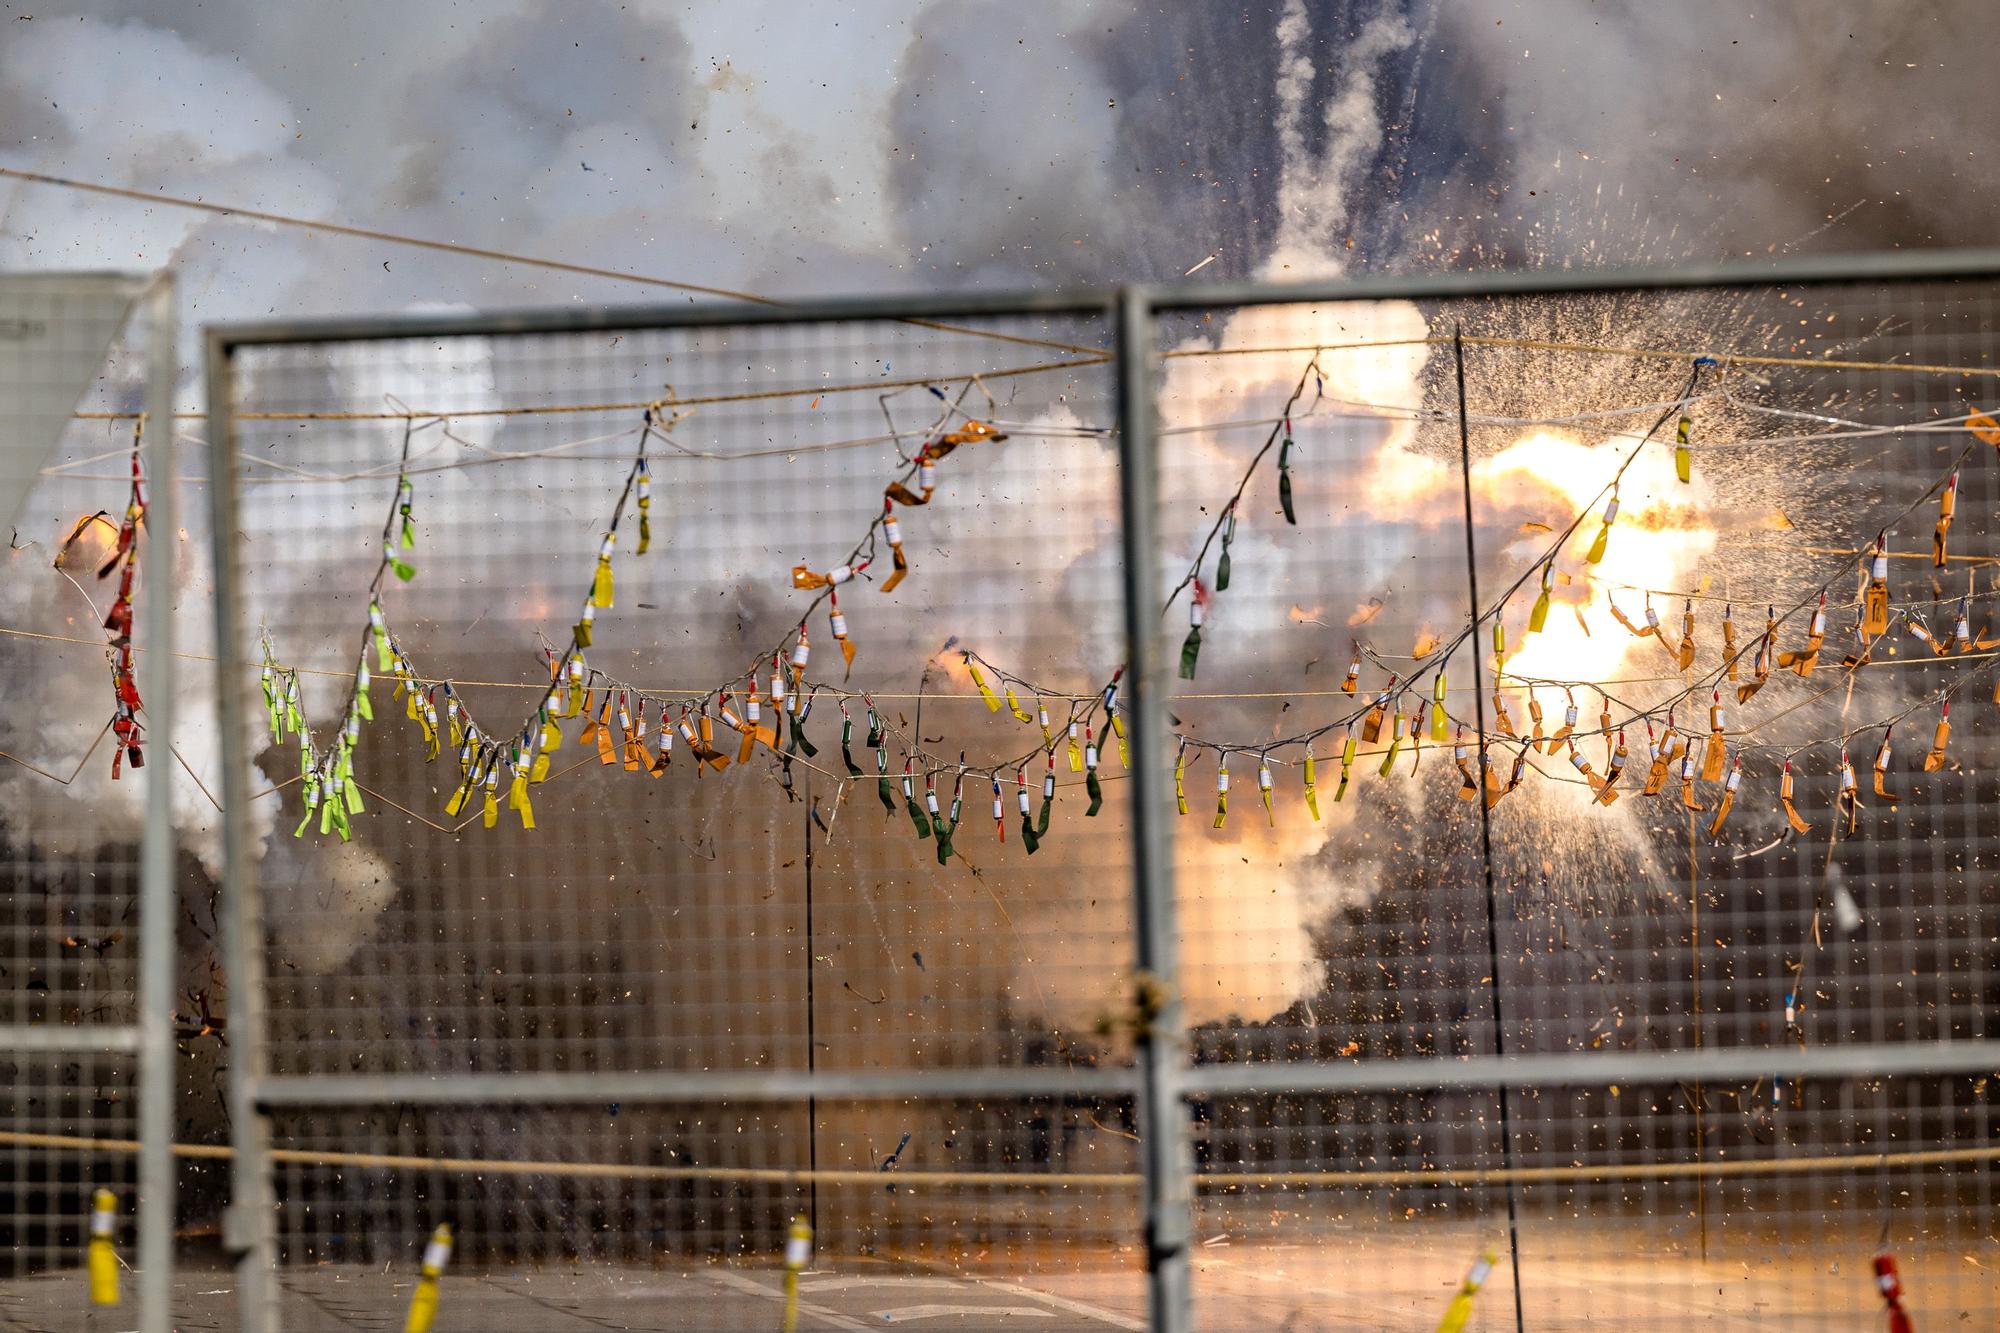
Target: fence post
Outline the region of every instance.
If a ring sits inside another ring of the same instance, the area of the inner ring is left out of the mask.
[[[146,812],[140,880],[138,1193],[139,1323],[146,1333],[166,1333],[171,1324],[170,1302],[177,1181],[172,1153],[174,1092],[178,1073],[170,1012],[178,963],[176,871],[172,803],[176,659],[174,653],[174,595],[183,572],[176,565],[184,555],[177,540],[174,398],[178,366],[176,284],[170,271],[156,274],[142,305],[148,367],[145,394],[148,509],[145,540],[143,653],[137,666],[145,683],[147,737],[155,759],[146,776]]]
[[[1178,980],[1172,841],[1162,764],[1165,751],[1165,693],[1159,629],[1158,483],[1154,436],[1155,332],[1146,291],[1128,286],[1118,293],[1115,322],[1126,637],[1126,701],[1132,725],[1131,768],[1137,1006],[1144,1020],[1138,1031],[1142,1184],[1151,1327],[1161,1333],[1182,1333],[1190,1327],[1188,1254],[1192,1194],[1182,1082],[1186,1056]]]
[[[275,1262],[269,1189],[268,1125],[257,1101],[257,1078],[263,1073],[263,932],[245,811],[250,795],[250,763],[245,734],[238,467],[235,455],[233,348],[226,338],[211,329],[206,342],[206,373],[216,649],[217,708],[221,763],[224,871],[221,921],[227,982],[230,1047],[227,1094],[233,1149],[230,1202],[224,1216],[224,1246],[234,1254],[241,1326],[248,1333],[265,1333],[280,1327],[272,1296]]]

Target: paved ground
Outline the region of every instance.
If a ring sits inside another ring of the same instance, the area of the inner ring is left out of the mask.
[[[1709,1261],[1673,1254],[1631,1263],[1609,1245],[1583,1242],[1523,1255],[1526,1326],[1541,1333],[1692,1328],[1710,1330],[1790,1329],[1877,1333],[1885,1325],[1865,1254],[1773,1246],[1758,1254]],[[1413,1236],[1409,1244],[1333,1237],[1323,1244],[1247,1244],[1240,1238],[1210,1237],[1195,1256],[1198,1328],[1286,1333],[1434,1329],[1478,1237]],[[772,1333],[782,1310],[782,1279],[769,1267],[699,1264],[676,1268],[547,1267],[448,1272],[436,1332],[630,1330],[634,1333]],[[928,1271],[866,1260],[841,1261],[804,1275],[801,1329],[1031,1330],[1042,1333],[1143,1329],[1143,1289],[1138,1271],[1107,1255],[1098,1267],[1042,1267],[1026,1273]],[[346,1265],[289,1270],[284,1277],[285,1327],[307,1333],[400,1333],[411,1275]],[[1943,1251],[1904,1261],[1904,1276],[1919,1327],[1927,1332],[2000,1327],[2000,1282],[1987,1254]],[[61,1272],[0,1284],[0,1332],[132,1329],[129,1313],[85,1310],[82,1273]],[[237,1329],[232,1283],[222,1271],[188,1271],[176,1278],[176,1327],[185,1331]],[[1514,1328],[1510,1273],[1503,1261],[1480,1300],[1470,1330],[1491,1333]]]

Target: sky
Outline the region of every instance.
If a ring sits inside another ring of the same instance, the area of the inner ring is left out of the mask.
[[[0,164],[782,296],[866,291],[1041,287],[1174,277],[1212,254],[1205,278],[1488,265],[1606,265],[1815,250],[1971,244],[1984,239],[1983,174],[1993,135],[1976,112],[2000,42],[1976,1],[1808,6],[1392,0],[1251,0],[1227,7],[1104,0],[879,0],[812,14],[769,0],[576,6],[558,3],[272,5],[251,0],[8,0],[0,6]],[[478,305],[646,299],[645,289],[0,182],[0,264],[11,267],[181,266],[190,321],[448,303]],[[1281,58],[1288,22],[1303,38]]]

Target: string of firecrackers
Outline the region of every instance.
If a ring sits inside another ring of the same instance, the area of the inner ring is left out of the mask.
[[[143,728],[139,715],[143,706],[137,687],[134,660],[134,612],[133,593],[139,566],[139,537],[146,520],[147,500],[141,452],[145,419],[142,414],[135,422],[132,445],[130,492],[113,550],[97,572],[100,581],[117,571],[119,578],[117,594],[102,624],[108,632],[108,650],[114,705],[110,726],[114,736],[111,777],[118,780],[124,762],[136,769],[143,767]]]
[[[733,761],[715,732],[717,721],[739,734],[733,762],[747,764],[761,745],[777,757],[789,793],[793,758],[819,754],[804,728],[820,689],[834,690],[843,715],[841,747],[849,781],[866,776],[852,757],[853,723],[847,700],[863,699],[884,809],[895,811],[888,758],[890,726],[866,696],[805,680],[811,647],[806,623],[770,656],[769,694],[759,695],[760,656],[738,695],[734,680],[680,703],[676,720],[668,703],[587,665],[583,652],[593,644],[596,612],[614,604],[612,559],[627,499],[637,499],[639,555],[650,548],[650,474],[644,450],[656,424],[649,408],[634,463],[601,544],[592,580],[566,650],[544,649],[551,675],[549,692],[516,734],[496,733],[481,726],[449,680],[425,676],[395,634],[379,596],[385,573],[407,582],[415,577],[413,491],[406,469],[399,470],[352,688],[335,745],[320,747],[302,712],[299,672],[278,662],[266,636],[261,676],[273,740],[298,739],[305,813],[294,835],[302,837],[317,812],[322,832],[351,837],[351,818],[365,808],[353,769],[362,723],[375,720],[371,688],[378,674],[392,679],[407,720],[418,724],[430,761],[451,746],[462,778],[445,808],[454,817],[483,795],[482,824],[497,824],[501,778],[507,777],[507,802],[528,829],[535,826],[529,787],[547,780],[551,753],[562,746],[561,721],[584,717],[577,744],[596,747],[601,763],[662,776],[671,763],[676,733],[701,769],[724,770]],[[855,654],[833,591],[870,563],[858,558],[879,530],[892,549],[896,569],[887,592],[909,571],[892,506],[927,504],[936,489],[936,463],[964,444],[1006,438],[987,424],[969,418],[961,429],[937,432],[885,492],[885,514],[871,525],[845,567],[820,576],[794,571],[794,586],[824,588],[834,635],[850,668]],[[936,838],[940,864],[949,861],[967,774],[978,772],[959,755],[948,816],[937,797],[937,778],[953,767],[905,740],[902,779],[903,802],[920,837]],[[1073,769],[1085,773],[1092,816],[1102,807],[1092,720],[1098,706],[1105,708],[1126,754],[1114,677],[1087,710],[1072,696],[1066,728]],[[1041,687],[992,667],[1006,682],[1016,715],[1026,716],[1012,690],[1015,683],[1034,692],[1049,759],[1039,822],[1026,819],[1025,757],[1009,761],[1023,787],[1023,840],[1032,852],[1049,825],[1055,753]],[[779,728],[764,721],[765,698],[790,732],[781,749]],[[658,710],[657,749],[648,749],[647,708]],[[917,760],[923,760],[924,805],[915,800]],[[990,768],[1000,829],[1000,765]],[[976,653],[960,656],[976,676]]]
[[[1396,675],[1362,708],[1301,736],[1249,745],[1217,743],[1177,732],[1176,807],[1187,814],[1186,779],[1189,747],[1217,751],[1215,828],[1227,821],[1230,753],[1256,753],[1258,790],[1269,821],[1272,816],[1271,751],[1301,746],[1304,797],[1314,819],[1319,817],[1313,740],[1345,727],[1337,801],[1344,799],[1363,742],[1382,757],[1380,773],[1389,777],[1407,739],[1414,759],[1425,738],[1443,745],[1457,724],[1454,760],[1462,778],[1459,798],[1492,806],[1521,785],[1531,753],[1568,756],[1577,776],[1607,806],[1615,802],[1630,756],[1624,728],[1644,722],[1648,732],[1642,795],[1657,795],[1678,775],[1682,806],[1691,814],[1710,813],[1709,836],[1717,838],[1735,802],[1746,752],[1783,750],[1779,801],[1795,831],[1810,829],[1794,805],[1793,756],[1816,747],[1840,745],[1840,777],[1836,805],[1850,835],[1858,828],[1860,789],[1847,747],[1856,736],[1879,728],[1883,733],[1873,761],[1873,789],[1882,800],[1896,799],[1887,786],[1894,727],[1933,705],[1940,710],[1922,770],[1935,773],[1946,763],[1950,701],[1969,676],[1894,716],[1799,745],[1730,743],[1723,680],[1742,705],[1764,687],[1775,666],[1809,679],[1818,662],[1826,634],[1824,585],[1815,601],[1804,647],[1777,652],[1777,631],[1807,603],[1779,615],[1772,605],[1752,659],[1752,679],[1742,681],[1741,661],[1752,650],[1739,642],[1730,606],[1722,620],[1723,661],[1712,679],[1694,682],[1667,701],[1613,720],[1613,694],[1588,682],[1550,682],[1565,691],[1564,721],[1554,732],[1545,731],[1542,705],[1528,683],[1531,734],[1517,732],[1502,691],[1507,653],[1502,615],[1520,581],[1478,619],[1493,618],[1496,730],[1517,744],[1510,773],[1502,777],[1491,753],[1482,750],[1483,775],[1474,773],[1463,722],[1445,708],[1446,667],[1459,644],[1469,640],[1478,621],[1468,624],[1451,644],[1418,653],[1418,672],[1434,668],[1432,699],[1402,711],[1414,683]],[[1872,660],[1873,651],[1898,623],[1941,658],[1991,650],[2000,639],[1970,630],[1969,593],[1959,599],[1950,634],[1937,636],[1913,608],[1890,611],[1885,527],[1877,535],[1857,597],[1853,644],[1840,666],[1850,672]],[[1656,637],[1679,673],[1691,671],[1696,657],[1693,600],[1685,602],[1679,642],[1670,639],[1649,599],[1643,627],[1609,601],[1613,616],[1635,637]],[[1931,544],[1934,568],[1945,568],[1961,467],[1970,446],[1896,521],[1936,494],[1940,506]],[[1594,500],[1539,559],[1541,582],[1527,628],[1530,636],[1544,628],[1557,576],[1556,555],[1595,506]],[[1702,370],[1715,362],[1699,358],[1679,407],[1673,446],[1676,478],[1691,483],[1694,446],[1690,405]],[[1182,653],[1182,676],[1193,678],[1210,591],[1199,580],[1207,542],[1182,587],[1192,586],[1190,634]],[[1240,487],[1210,531],[1222,537],[1213,591],[1226,590]],[[1602,561],[1618,516],[1618,477],[1613,478],[1585,564]],[[1686,735],[1675,725],[1676,709],[1703,691],[1709,692],[1708,735]],[[1602,701],[1596,732],[1580,731],[1576,690],[1596,691]],[[1977,413],[1965,423],[1977,440],[2000,447],[2000,421]],[[1358,641],[1341,689],[1356,694],[1366,648]],[[1593,734],[1605,745],[1604,772],[1600,776],[1579,743]],[[1288,471],[1280,467],[1280,505],[1291,522]],[[1698,783],[1721,784],[1714,807],[1702,803]],[[1283,421],[1282,434],[1285,461],[1291,449],[1289,421]],[[1655,737],[1652,723],[1664,713],[1667,729]],[[1244,477],[1246,487],[1262,451]]]
[[[661,775],[670,761],[676,731],[700,766],[722,771],[731,760],[717,742],[708,704],[715,700],[722,723],[739,734],[735,763],[747,763],[760,744],[780,759],[788,792],[792,757],[819,752],[802,729],[821,688],[835,692],[843,715],[841,750],[849,782],[868,777],[852,756],[853,721],[846,704],[857,697],[867,706],[867,746],[875,751],[878,796],[891,816],[897,807],[886,742],[891,730],[866,696],[803,679],[810,652],[807,620],[822,600],[828,603],[830,628],[850,673],[855,651],[837,600],[838,587],[864,573],[874,559],[878,533],[891,549],[894,573],[881,590],[891,591],[909,572],[895,507],[927,505],[935,492],[937,463],[963,444],[1006,438],[991,427],[968,417],[962,429],[936,432],[885,490],[884,507],[842,564],[820,574],[802,564],[792,571],[793,587],[819,592],[795,634],[772,654],[769,698],[789,727],[790,737],[780,750],[778,729],[764,724],[757,680],[762,657],[753,665],[740,709],[733,701],[733,681],[681,705],[679,722],[670,726],[668,705],[585,665],[596,610],[611,604],[611,557],[626,499],[637,490],[641,554],[650,546],[650,498],[644,446],[654,427],[649,409],[637,457],[603,541],[591,589],[565,652],[548,651],[552,691],[515,738],[504,742],[480,728],[446,680],[420,690],[424,679],[396,641],[371,587],[370,628],[381,669],[394,676],[408,716],[421,725],[432,758],[441,749],[439,695],[443,696],[442,724],[458,754],[463,781],[446,808],[454,816],[483,787],[488,827],[497,820],[497,781],[503,769],[511,775],[509,803],[533,827],[526,787],[546,779],[549,753],[561,745],[560,720],[587,715],[579,743],[597,745],[601,762]],[[1560,683],[1567,696],[1564,722],[1553,734],[1544,732],[1541,704],[1528,686],[1532,734],[1519,736],[1496,683],[1496,716],[1501,734],[1517,743],[1510,773],[1502,778],[1491,753],[1482,753],[1483,776],[1473,771],[1463,722],[1445,708],[1445,669],[1457,648],[1470,639],[1476,621],[1429,655],[1435,665],[1431,703],[1401,710],[1410,688],[1394,674],[1371,703],[1304,736],[1252,746],[1229,745],[1180,734],[1175,770],[1177,803],[1184,814],[1188,747],[1218,751],[1216,828],[1226,822],[1230,753],[1257,750],[1257,785],[1268,819],[1274,820],[1270,752],[1302,744],[1305,800],[1315,818],[1320,817],[1312,740],[1345,726],[1337,801],[1345,798],[1361,742],[1380,748],[1382,776],[1390,776],[1406,739],[1415,761],[1426,735],[1436,745],[1448,741],[1453,722],[1459,728],[1453,757],[1463,779],[1459,797],[1493,806],[1523,782],[1529,754],[1566,755],[1602,805],[1612,804],[1629,758],[1623,728],[1644,721],[1649,734],[1643,795],[1659,794],[1679,760],[1683,806],[1699,811],[1696,781],[1724,784],[1710,829],[1716,836],[1735,799],[1744,751],[1776,747],[1739,744],[1731,763],[1720,686],[1712,691],[1709,736],[1698,763],[1692,739],[1684,740],[1674,725],[1675,705],[1703,687],[1698,681],[1671,700],[1613,723],[1610,693],[1585,681]],[[949,862],[967,775],[990,779],[997,833],[1005,839],[1003,769],[1014,766],[1023,842],[1032,854],[1048,829],[1058,748],[1066,749],[1071,771],[1084,773],[1093,817],[1102,805],[1093,717],[1101,706],[1128,762],[1124,729],[1116,708],[1118,673],[1081,713],[1081,698],[1042,690],[966,649],[960,659],[992,712],[1004,706],[981,669],[1000,681],[1010,715],[1040,728],[1046,768],[1040,817],[1031,819],[1025,759],[984,767],[943,760],[906,741],[901,782],[903,805],[919,837],[936,839],[940,864]],[[283,707],[273,707],[273,735],[286,728],[300,736],[308,812],[322,807],[322,831],[347,832],[346,816],[361,809],[352,777],[352,753],[361,721],[373,718],[367,694],[366,639],[340,744],[320,753],[297,715],[297,672],[286,673],[267,657],[266,675],[283,681]],[[1215,592],[1228,589],[1237,506],[1264,457],[1278,444],[1278,495],[1287,523],[1296,523],[1290,484],[1291,414],[1310,376],[1319,384],[1315,362],[1307,366],[1275,427],[1220,514],[1182,587],[1194,586],[1197,608],[1212,595],[1199,579],[1207,549],[1221,536]],[[1887,592],[1885,530],[1878,538],[1857,621],[1856,644],[1843,666],[1861,666],[1891,625]],[[1671,644],[1649,602],[1645,627],[1634,623],[1612,603],[1612,614],[1636,636],[1656,636],[1683,674],[1693,666],[1693,608],[1687,602],[1679,644]],[[1639,443],[1642,449],[1677,406],[1681,411],[1674,444],[1677,478],[1692,480],[1691,402],[1704,363],[1696,363],[1687,392]],[[1894,617],[1944,656],[2000,643],[1970,633],[1963,599],[1952,635],[1940,641],[1908,610]],[[1527,627],[1530,635],[1543,629],[1555,578],[1555,557],[1593,506],[1587,506],[1540,559],[1541,587]],[[1803,648],[1774,655],[1777,666],[1809,678],[1826,637],[1822,591]],[[1776,630],[1801,608],[1779,617],[1773,607],[1759,642],[1753,682],[1737,685],[1738,703],[1749,701],[1771,675]],[[1944,483],[1932,554],[1939,568],[1944,564],[1962,454]],[[1618,514],[1616,477],[1585,564],[1601,561]],[[1841,808],[1853,829],[1859,797],[1844,741],[1873,725],[1843,733]],[[1595,690],[1605,700],[1596,733],[1580,732],[1576,689]],[[1481,619],[1494,618],[1495,667],[1504,675],[1506,648],[1500,613],[1529,576],[1525,575]],[[1737,644],[1732,614],[1724,612],[1724,676],[1739,681],[1739,660],[1749,651]],[[391,524],[400,516],[404,551],[412,547],[409,479],[400,473]],[[1807,828],[1792,803],[1790,756],[1823,741],[1789,749],[1780,798],[1795,829]],[[408,580],[415,572],[390,543],[391,527],[385,527],[383,571]],[[1590,733],[1603,738],[1606,771],[1600,778],[1578,745]],[[1926,771],[1942,767],[1949,705],[1948,689]],[[1889,732],[1914,708],[1888,723],[1876,765],[1875,791],[1885,797]],[[1060,742],[1047,712],[1044,694],[1071,703]],[[659,709],[660,753],[646,750],[646,710],[650,701]],[[1978,438],[2000,446],[2000,424],[1982,416],[1967,422]],[[1342,691],[1357,693],[1363,647],[1358,643]],[[937,778],[954,774],[948,817],[937,794]],[[1650,723],[1664,711],[1667,731],[1654,740]],[[924,802],[915,797],[918,759],[923,759]],[[1199,611],[1191,624],[1192,653],[1199,654]],[[1023,705],[1017,686],[1037,696],[1033,714]],[[1183,674],[1192,677],[1194,655],[1183,651]]]

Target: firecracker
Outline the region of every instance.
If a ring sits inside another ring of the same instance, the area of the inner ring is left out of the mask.
[[[1616,742],[1603,781],[1596,794],[1596,803],[1607,806],[1614,804],[1619,797],[1617,785],[1623,774],[1628,757],[1628,752],[1623,729],[1617,733]]]
[[[1801,679],[1808,678],[1815,667],[1824,642],[1826,613],[1826,593],[1822,591],[1808,625],[1806,646],[1802,649],[1786,651],[1779,655],[1777,663],[1780,668],[1793,670]]]
[[[1696,760],[1691,748],[1685,751],[1681,766],[1681,803],[1684,808],[1692,812],[1701,812],[1707,809],[1699,800],[1695,785],[1698,772]]]
[[[1902,1304],[1903,1292],[1894,1258],[1885,1251],[1874,1256],[1873,1264],[1877,1286],[1884,1299],[1888,1321],[1888,1333],[1913,1333],[1913,1324]]]
[[[1075,704],[1072,702],[1072,713],[1066,725],[1066,751],[1070,772],[1079,773],[1084,771],[1085,751],[1082,743],[1083,725],[1075,713]]]
[[[1726,753],[1727,715],[1718,691],[1713,692],[1710,713],[1711,730],[1706,744],[1702,769],[1702,780],[1710,782],[1720,781],[1723,775]]]
[[[1053,755],[1047,756],[1043,780],[1042,801],[1037,813],[1036,833],[1039,840],[1047,837],[1050,823],[1051,813],[1056,791],[1056,776]]]
[[[1257,778],[1260,798],[1267,815],[1267,826],[1275,828],[1275,818],[1273,806],[1273,788],[1274,782],[1267,755],[1259,753]]]
[[[1949,701],[1945,700],[1941,706],[1941,714],[1934,733],[1933,743],[1924,760],[1923,767],[1924,772],[1935,772],[1940,770],[1946,762],[1946,749],[1950,734],[1949,709]]]
[[[881,531],[891,553],[892,572],[879,588],[882,593],[892,592],[907,576],[910,566],[904,547],[898,519],[894,511],[893,502],[885,495],[884,504],[884,513],[880,522]]]
[[[962,652],[962,662],[989,712],[998,712],[1002,706],[1000,699],[990,686],[970,652]]]
[[[1354,644],[1351,659],[1340,687],[1343,693],[1350,695],[1356,694],[1362,663],[1361,648],[1357,640]]]
[[[1877,797],[1892,803],[1897,799],[1896,794],[1886,788],[1886,784],[1891,756],[1893,726],[1885,729],[1874,763],[1873,789]]]
[[[1694,638],[1695,614],[1692,598],[1685,600],[1680,642],[1676,651],[1679,669],[1683,672],[1690,670],[1695,660],[1697,650]]]
[[[1202,643],[1201,631],[1205,620],[1210,594],[1200,579],[1193,580],[1189,612],[1190,628],[1181,651],[1179,674],[1182,679],[1195,679],[1198,659]]]
[[[1352,766],[1358,747],[1358,742],[1354,724],[1350,722],[1347,726],[1342,749],[1340,779],[1334,799],[1337,804],[1343,799],[1350,785]]]
[[[1947,539],[1954,515],[1959,476],[1958,471],[1954,470],[1944,487],[1940,497],[1939,517],[1933,533],[1933,563],[1935,568],[1944,568],[1948,562]]]
[[[1733,807],[1735,796],[1741,781],[1741,761],[1739,757],[1732,763],[1725,781],[1722,794],[1709,828],[1709,835],[1712,841],[1718,839],[1723,823]]]
[[[1185,785],[1187,744],[1186,739],[1181,739],[1177,750],[1174,771],[1174,784],[1177,812],[1184,817],[1188,812]]]
[[[1392,676],[1382,691],[1376,696],[1361,725],[1361,738],[1363,742],[1372,746],[1378,743],[1397,678]]]
[[[1218,593],[1227,590],[1230,583],[1232,564],[1231,549],[1237,526],[1237,501],[1231,500],[1225,510],[1220,552],[1216,569],[1214,591]]]
[[[1447,687],[1445,673],[1441,667],[1434,678],[1433,691],[1429,727],[1431,740],[1436,743],[1443,743],[1447,738],[1447,717],[1445,701]]]
[[[927,774],[925,780],[926,799],[924,805],[919,805],[914,795],[913,788],[912,759],[906,757],[902,778],[902,791],[907,812],[919,839],[926,839],[932,836],[932,817],[938,810],[933,778]]]
[[[1839,785],[1836,804],[1837,813],[1846,821],[1847,832],[1851,834],[1857,829],[1860,805],[1858,785],[1854,769],[1846,750],[1843,745],[1839,763]]]
[[[938,865],[947,865],[954,851],[953,839],[961,817],[963,797],[963,787],[965,772],[961,754],[961,765],[955,777],[948,820],[942,822],[933,817],[933,824],[936,831],[935,845]]]
[[[1531,725],[1532,729],[1529,739],[1529,747],[1541,753],[1546,739],[1543,708],[1535,694],[1533,687],[1530,687],[1528,696]]]
[[[1278,488],[1281,510],[1288,524],[1296,525],[1290,465],[1291,454],[1295,446],[1290,418],[1284,422],[1277,467],[1278,471]]]
[[[1532,606],[1526,632],[1530,634],[1542,632],[1548,615],[1555,578],[1554,560],[1545,563],[1541,573],[1538,597]]]
[[[1103,802],[1102,786],[1098,776],[1098,751],[1091,728],[1086,725],[1084,746],[1085,784],[1089,802],[1085,812],[1086,817],[1094,817],[1100,812]]]
[[[1228,811],[1227,801],[1230,784],[1230,777],[1227,752],[1219,755],[1216,785],[1216,808],[1212,826],[1219,829],[1224,826]]]
[[[1580,717],[1580,710],[1575,700],[1573,692],[1565,687],[1566,702],[1563,722],[1549,739],[1545,747],[1545,753],[1554,756],[1566,741],[1572,744],[1571,738],[1575,733]]]
[[[1310,740],[1306,744],[1302,767],[1303,786],[1305,802],[1314,820],[1318,821],[1321,817],[1317,796],[1316,781],[1316,762]]]
[[[1492,696],[1496,719],[1496,729],[1505,737],[1516,738],[1518,734],[1508,709],[1505,697],[1497,687]]]
[[[1674,449],[1674,461],[1677,478],[1683,484],[1691,483],[1692,459],[1691,429],[1692,421],[1689,412],[1684,408],[1679,418],[1676,430],[1676,441]]]
[[[1402,718],[1399,701],[1398,707],[1389,715],[1388,727],[1390,743],[1383,755],[1378,772],[1384,779],[1392,774],[1394,765],[1403,745],[1403,733]]]
[[[1018,808],[1021,824],[1021,841],[1028,854],[1032,855],[1038,850],[1040,842],[1031,817],[1031,799],[1024,769],[1017,769],[1016,779]]]
[[[1886,532],[1878,533],[1875,549],[1870,563],[1867,581],[1863,597],[1862,633],[1872,640],[1886,632],[1889,622],[1889,594],[1887,576]]]
[[[839,608],[838,593],[830,590],[828,595],[829,613],[829,629],[841,652],[845,666],[843,681],[850,677],[857,650],[849,634],[846,618]]]
[[[810,660],[811,647],[806,622],[800,621],[797,638],[792,648],[790,659],[790,667],[793,685],[796,689],[802,682]]]
[[[412,514],[413,485],[406,475],[399,475],[396,498],[390,522],[390,530],[384,533],[383,562],[401,582],[414,580],[416,568],[402,556],[402,552],[413,550],[415,546],[415,532]]]
[[[1611,492],[1601,516],[1601,527],[1586,555],[1586,563],[1592,565],[1600,563],[1605,554],[1611,529],[1617,518],[1619,510],[1619,495],[1617,482],[1613,481]]]
[[[1649,771],[1641,789],[1643,795],[1650,797],[1656,795],[1663,789],[1676,753],[1677,734],[1673,722],[1673,715],[1670,710],[1668,722],[1660,739],[1655,742],[1650,719],[1647,723]]]
[[[1454,762],[1463,780],[1457,795],[1461,801],[1471,802],[1478,798],[1480,790],[1480,781],[1472,766],[1469,747],[1465,740],[1464,729],[1461,725],[1456,735],[1454,749]]]
[[[1795,805],[1795,792],[1794,777],[1790,761],[1788,758],[1784,763],[1780,783],[1780,803],[1789,824],[1795,833],[1802,834],[1810,831],[1811,826],[1798,812]]]
[[[793,589],[812,591],[835,588],[850,581],[866,568],[869,562],[864,561],[859,564],[842,564],[823,572],[814,571],[804,563],[797,564],[790,573]]]

